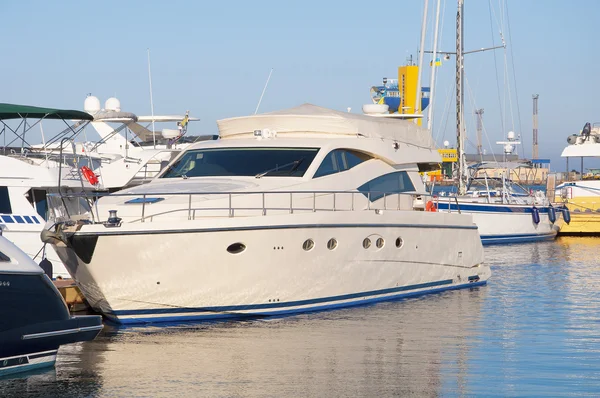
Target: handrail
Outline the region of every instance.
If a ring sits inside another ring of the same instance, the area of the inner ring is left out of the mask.
[[[319,191],[258,191],[236,192],[154,192],[132,193],[94,193],[95,199],[107,196],[114,197],[141,197],[141,217],[129,222],[144,222],[158,216],[180,212],[187,212],[187,220],[195,220],[196,211],[227,211],[227,217],[235,217],[236,212],[251,211],[260,211],[260,215],[266,215],[270,211],[285,211],[292,215],[295,211],[315,212],[320,211],[353,211],[374,210],[378,212],[390,209],[387,199],[393,195],[397,195],[398,205],[393,210],[401,210],[400,201],[401,195],[410,196],[415,200],[430,196],[432,194],[412,191],[402,192],[368,191],[364,192],[355,190],[349,191],[324,190]],[[187,206],[182,204],[182,207],[170,209],[162,212],[147,215],[147,206],[152,204],[147,201],[150,197],[167,196],[187,196]],[[226,207],[194,207],[192,198],[196,195],[204,197],[218,195],[218,199],[227,201]],[[260,204],[252,207],[244,206],[235,206],[232,199],[247,196],[257,196],[260,195]],[[266,195],[288,195],[288,203],[281,202],[274,206],[267,206]],[[366,201],[365,208],[355,208],[355,198],[356,194],[365,196]],[[69,197],[90,197],[84,193],[50,194],[51,196],[58,195],[62,198]],[[318,197],[325,198],[331,194],[331,205],[317,206]],[[294,195],[302,195],[302,200],[308,201],[303,205],[299,204],[295,206]],[[341,200],[337,200],[344,195],[351,195],[350,201],[340,205]],[[371,201],[372,194],[380,195],[375,201]],[[421,207],[413,203],[412,209]],[[309,202],[312,196],[312,205]],[[99,214],[96,219],[100,219]]]

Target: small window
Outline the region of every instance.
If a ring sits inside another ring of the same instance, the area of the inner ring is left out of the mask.
[[[396,240],[396,246],[397,248],[401,248],[403,246],[403,242],[404,243],[402,238],[400,237],[399,236]]]
[[[10,262],[10,258],[6,255],[4,253],[0,252],[0,262]]]
[[[311,239],[307,239],[303,244],[302,248],[304,249],[302,250],[308,251],[312,250],[314,247],[314,241]]]
[[[364,153],[359,152],[355,151],[347,150],[344,152],[345,162],[347,166],[347,169],[350,169],[367,160],[371,159],[372,157]]]
[[[327,248],[330,250],[334,250],[337,246],[337,240],[335,238],[331,238],[328,242],[327,244]]]
[[[4,186],[0,186],[0,213],[7,214],[12,214],[12,210],[9,196],[8,187]]]
[[[359,191],[370,198],[371,202],[373,202],[381,198],[386,194],[405,192],[410,192],[416,190],[406,171],[400,171],[387,174],[376,178],[364,184],[358,188]]]
[[[344,149],[337,149],[330,152],[323,160],[314,176],[314,178],[322,177],[328,175],[348,170],[363,162],[372,158],[372,157],[366,154],[356,151]]]
[[[382,249],[385,243],[385,242],[383,238],[378,238],[376,241],[376,247]]]
[[[368,238],[366,238],[364,239],[362,244],[364,249],[368,249],[371,245],[371,240]]]
[[[229,246],[228,245],[227,251],[232,254],[238,254],[243,252],[246,248],[246,246],[242,243],[241,243],[237,242],[239,243],[234,243]]]
[[[328,154],[324,159],[314,176],[316,178],[336,173],[340,171],[338,167],[337,158],[334,150]]]

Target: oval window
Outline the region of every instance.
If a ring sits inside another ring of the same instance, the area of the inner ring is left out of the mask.
[[[302,246],[303,250],[308,251],[312,250],[314,247],[314,241],[311,239],[307,239],[303,244]]]
[[[396,246],[397,248],[401,248],[403,245],[403,239],[399,237],[396,240]]]
[[[381,249],[384,246],[385,242],[383,238],[378,238],[376,241],[376,247]]]
[[[242,243],[236,242],[238,243],[234,243],[228,246],[227,251],[232,254],[238,254],[243,252],[246,248],[246,246]]]
[[[330,250],[332,250],[336,248],[337,246],[337,240],[335,238],[331,238],[328,242],[327,244],[327,248]]]
[[[364,249],[368,249],[371,245],[371,240],[368,238],[366,238],[364,239],[362,244]]]

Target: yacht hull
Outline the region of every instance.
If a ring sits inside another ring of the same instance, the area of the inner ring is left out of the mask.
[[[51,366],[55,363],[57,351],[60,345],[83,341],[92,340],[99,333],[102,328],[101,318],[97,316],[85,316],[71,317],[59,293],[46,276],[42,274],[35,275],[12,272],[0,272],[0,303],[2,303],[2,319],[0,319],[0,376],[47,366]]]
[[[549,219],[547,206],[538,206],[540,222],[535,224],[533,217],[533,207],[525,205],[514,205],[479,203],[447,203],[440,201],[437,209],[441,212],[459,212],[472,215],[474,223],[478,226],[483,245],[523,243],[535,242],[555,239],[559,228],[556,223],[552,223]],[[558,217],[561,212],[556,212]]]
[[[90,304],[113,321],[124,324],[155,322],[172,322],[279,315],[346,307],[485,284],[490,275],[490,268],[483,264],[483,250],[471,218],[463,215],[404,211],[363,211],[319,213],[190,221],[183,223],[159,222],[128,224],[113,228],[97,225],[85,225],[69,236],[70,245],[57,245],[57,251]],[[302,248],[309,239],[315,244],[309,251]],[[228,248],[239,249],[244,244],[244,251],[229,253]]]

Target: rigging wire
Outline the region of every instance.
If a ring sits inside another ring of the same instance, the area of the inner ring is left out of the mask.
[[[516,102],[519,132],[521,135],[521,137],[523,132],[522,127],[520,109],[519,102],[518,87],[516,79],[516,73],[514,63],[514,56],[512,46],[512,41],[510,24],[508,6],[508,2],[505,1],[504,3],[506,11],[506,19],[507,23],[510,53],[511,62],[512,66],[513,78],[513,82],[515,86],[515,96]],[[521,138],[521,145],[522,155],[525,159],[525,145],[523,144],[524,140]]]
[[[442,43],[444,29],[444,19],[446,7],[446,0],[442,0],[443,2],[441,21],[438,34],[438,43]],[[436,119],[433,110],[436,109],[434,100],[438,97],[434,96],[432,99],[430,96],[430,102],[429,106],[434,106],[431,113],[432,117],[432,121],[431,125],[433,130],[435,130],[435,126],[434,124]],[[437,87],[437,82],[439,78],[439,72],[434,82],[434,88]],[[435,141],[437,141],[439,134],[436,129]],[[445,135],[445,125],[442,134]]]
[[[504,110],[501,99],[499,81],[497,63],[497,59],[495,51],[492,51],[494,58],[494,64],[496,79],[497,90],[499,107],[500,107],[501,121],[501,127],[503,134],[505,130],[504,123]],[[495,47],[494,33],[493,26],[493,17],[492,19],[493,8],[491,0],[489,0],[489,9],[490,27],[492,39],[492,46]]]
[[[493,159],[494,162],[498,163],[498,160],[497,160],[491,143],[489,139],[489,134],[488,136],[486,126],[482,118],[481,124],[482,128],[482,135],[483,137],[484,135],[488,145],[491,150],[491,155]],[[473,98],[473,93],[470,85],[468,79],[465,78],[467,89],[470,95],[472,102],[473,109],[476,109],[475,106]],[[483,158],[481,154],[481,159],[483,162]]]

